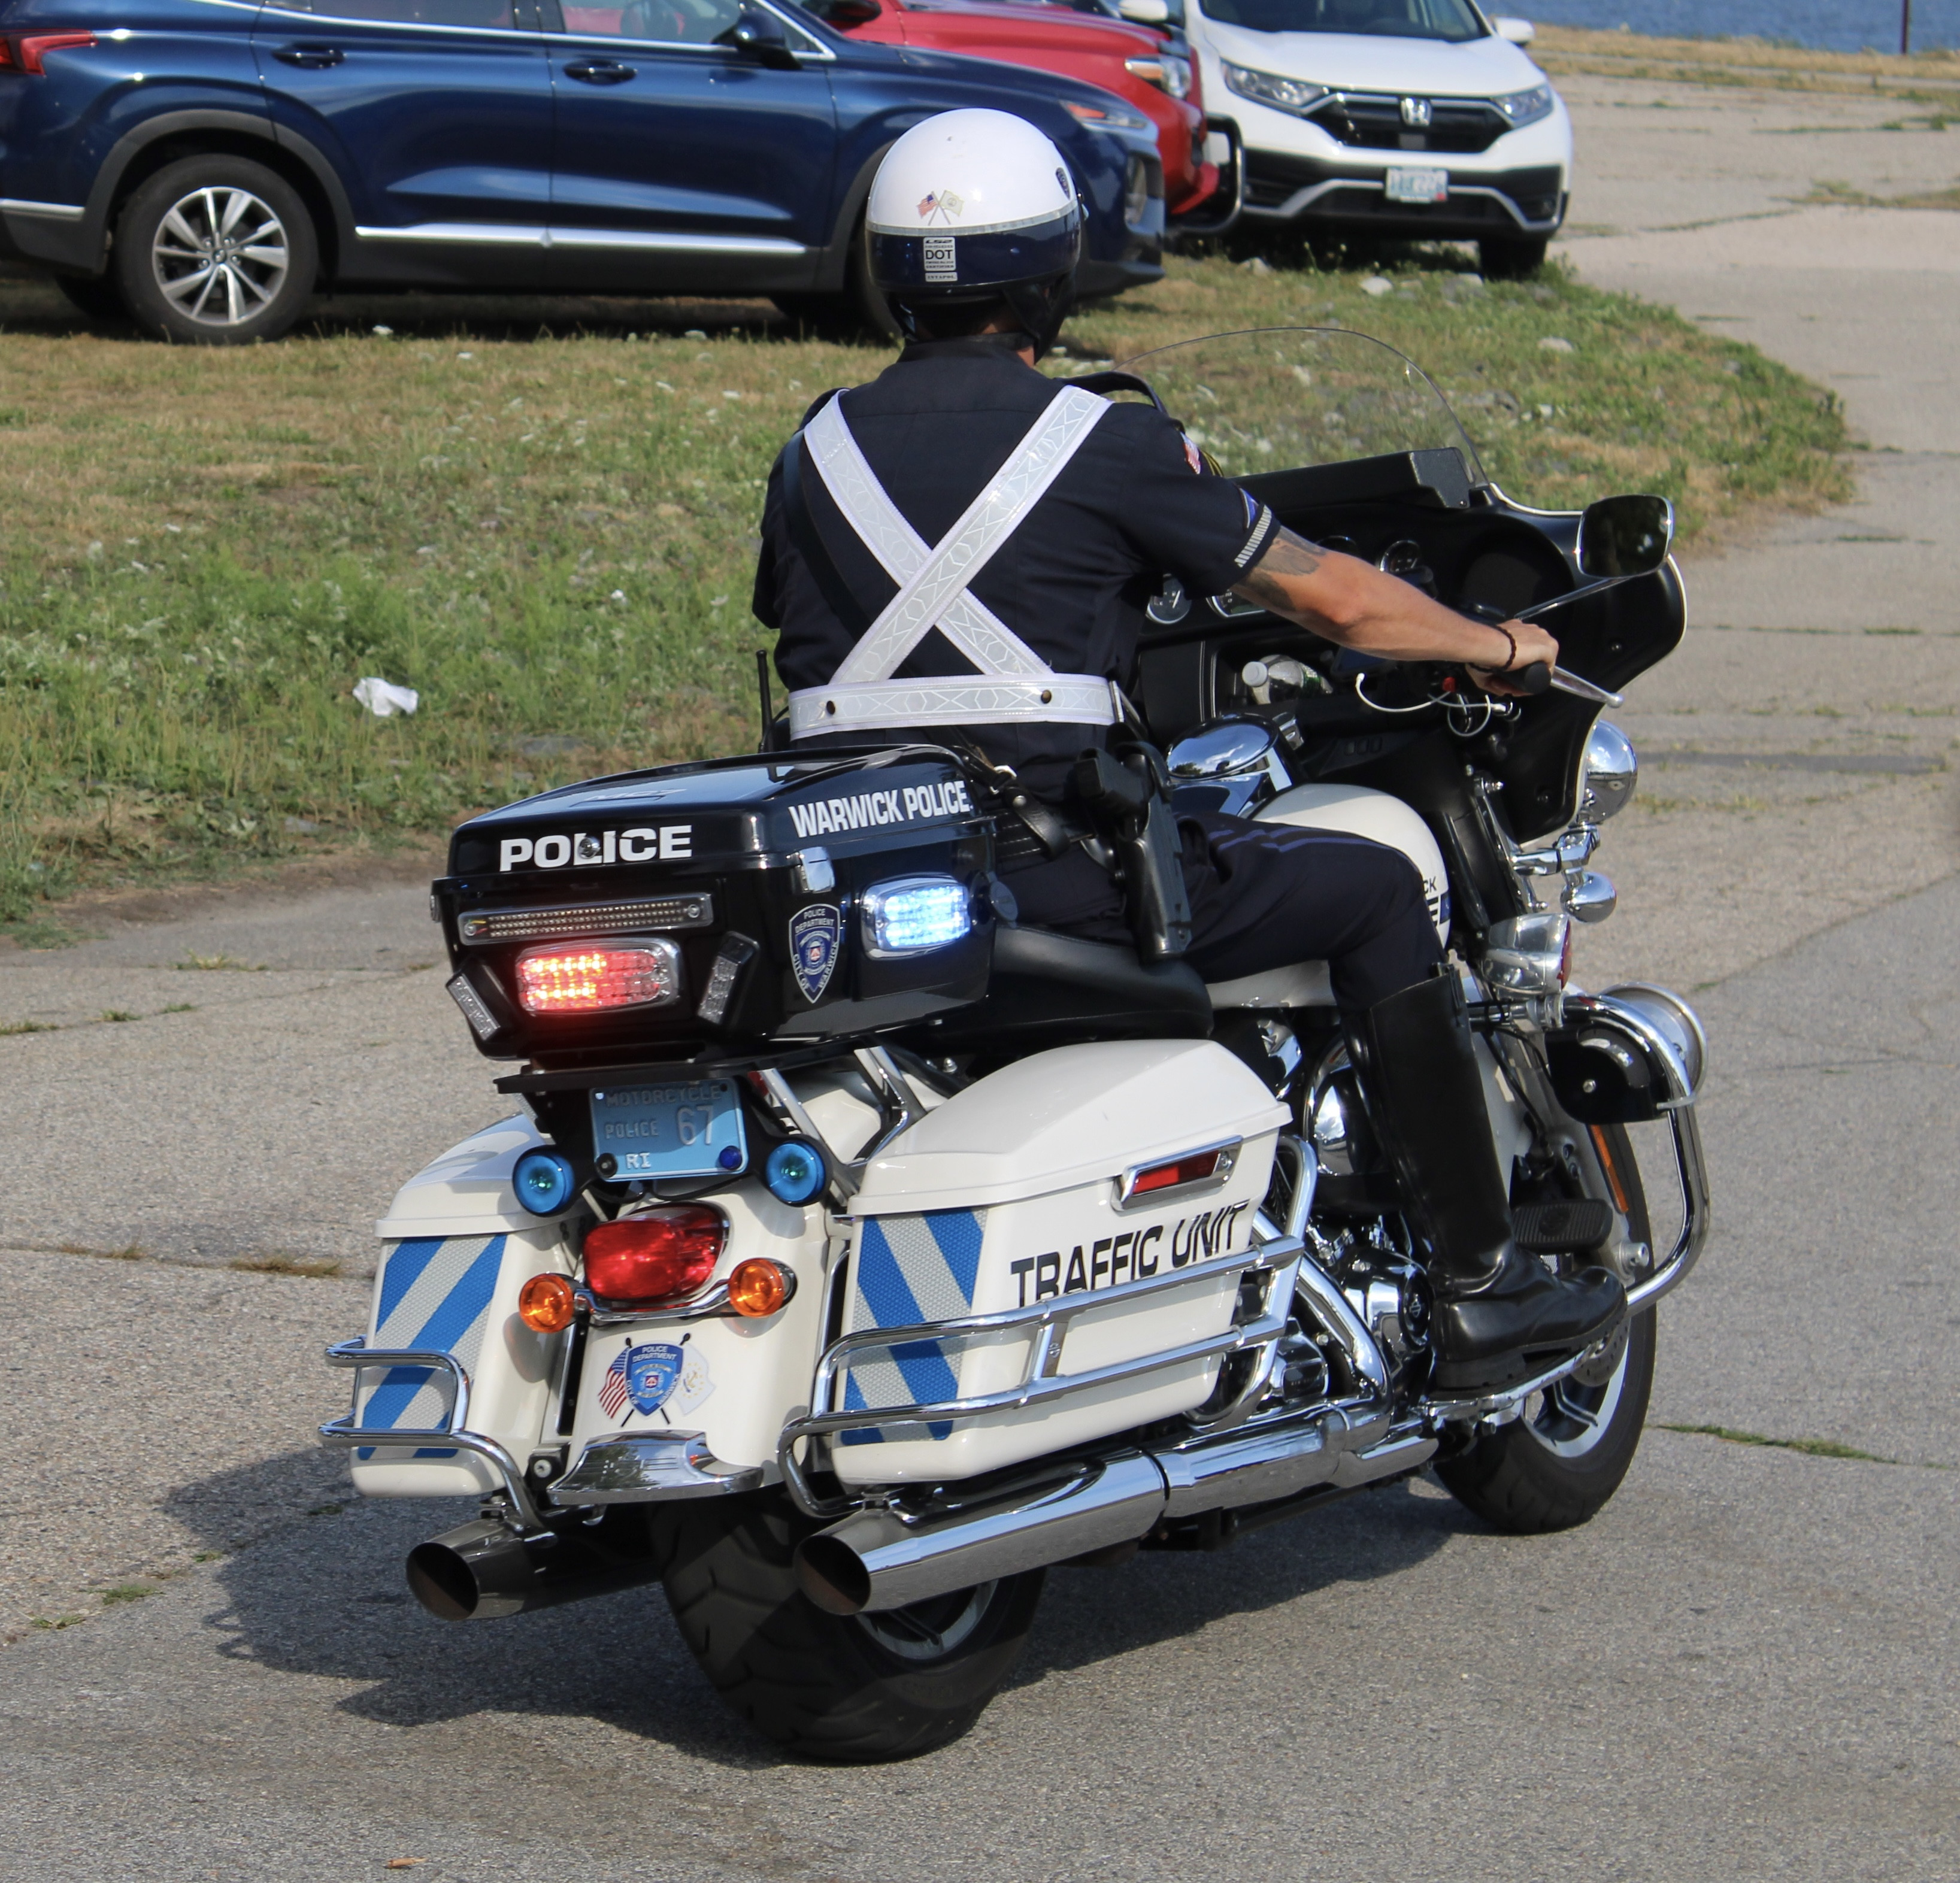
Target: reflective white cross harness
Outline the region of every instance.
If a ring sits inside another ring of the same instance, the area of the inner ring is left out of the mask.
[[[1108,409],[1105,399],[1073,386],[1063,389],[938,545],[931,549],[907,522],[875,477],[833,397],[803,430],[807,453],[841,514],[900,588],[837,670],[829,686],[793,691],[788,699],[791,737],[859,729],[1013,722],[1110,725],[1121,717],[1110,682],[1096,676],[1057,673],[968,590],[988,561],[1032,510]],[[896,669],[935,626],[978,670],[975,676],[894,681]]]

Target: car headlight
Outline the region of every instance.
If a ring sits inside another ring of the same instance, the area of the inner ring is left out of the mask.
[[[1239,96],[1297,115],[1303,115],[1329,94],[1328,87],[1246,68],[1227,62],[1223,67],[1227,88]]]
[[[1171,97],[1181,100],[1188,95],[1191,87],[1191,66],[1188,60],[1175,54],[1165,53],[1154,56],[1133,58],[1125,61],[1125,69],[1134,76],[1159,87]]]
[[[1077,121],[1093,129],[1106,131],[1147,131],[1150,127],[1144,117],[1117,106],[1099,107],[1064,100],[1064,107]]]
[[[1533,122],[1551,114],[1555,98],[1550,84],[1541,84],[1529,90],[1496,97],[1491,101],[1513,128]]]

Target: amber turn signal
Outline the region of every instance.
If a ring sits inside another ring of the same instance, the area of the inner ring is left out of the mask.
[[[772,1260],[755,1257],[738,1264],[727,1277],[728,1304],[737,1314],[745,1318],[763,1318],[778,1312],[792,1296],[795,1287],[794,1273]]]
[[[562,1274],[546,1273],[534,1276],[523,1284],[519,1295],[518,1312],[520,1318],[529,1327],[542,1333],[556,1333],[570,1327],[574,1317],[576,1299],[572,1281]]]

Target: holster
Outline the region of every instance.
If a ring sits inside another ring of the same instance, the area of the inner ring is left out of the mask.
[[[1114,860],[1138,956],[1146,962],[1165,960],[1185,953],[1192,941],[1192,914],[1184,877],[1176,818],[1170,803],[1169,774],[1161,753],[1153,746],[1137,741],[1109,750],[1093,748],[1083,752],[1071,775],[1071,794],[1093,816]]]

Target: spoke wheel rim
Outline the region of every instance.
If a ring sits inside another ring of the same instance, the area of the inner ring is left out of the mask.
[[[856,1622],[884,1651],[905,1662],[918,1664],[943,1659],[958,1650],[972,1637],[989,1609],[999,1583],[991,1582],[900,1608],[858,1615]]]
[[[239,326],[256,318],[276,299],[291,269],[288,234],[278,214],[253,191],[239,186],[215,185],[191,190],[170,207],[159,222],[151,245],[152,269],[158,286],[172,310],[196,324],[215,328]]]

